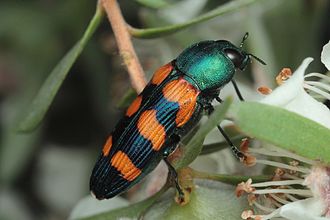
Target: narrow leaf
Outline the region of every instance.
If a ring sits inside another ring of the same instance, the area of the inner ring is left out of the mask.
[[[241,131],[252,137],[268,142],[277,146],[294,152],[302,156],[312,159],[320,159],[325,162],[330,162],[330,149],[329,145],[330,141],[330,130],[327,128],[317,123],[292,112],[285,110],[281,108],[254,102],[242,102],[240,103],[235,103],[230,110],[230,117],[232,117]]]
[[[165,7],[169,5],[169,3],[164,0],[136,0],[136,2],[140,3],[140,4],[145,6],[151,8],[157,9]]]
[[[208,12],[189,21],[177,24],[162,27],[152,28],[141,29],[135,28],[129,26],[129,32],[130,32],[132,36],[139,38],[155,38],[170,34],[184,29],[188,27],[211,19],[215,17],[235,11],[261,0],[237,0],[235,1],[231,1]]]
[[[178,168],[182,168],[190,164],[200,153],[202,149],[202,144],[206,136],[215,126],[219,124],[221,120],[225,117],[225,115],[229,108],[231,103],[232,103],[232,98],[227,98],[224,103],[216,107],[214,111],[206,122],[206,123],[201,126],[200,128],[188,143],[184,146],[182,148],[183,153],[182,154],[183,156],[178,159],[173,161],[174,163],[174,167],[178,169]]]
[[[55,67],[43,84],[38,93],[27,110],[27,112],[23,120],[19,123],[18,130],[23,132],[27,132],[33,130],[40,124],[59,89],[67,75],[72,66],[95,31],[97,27],[98,27],[103,16],[102,8],[98,7],[83,36],[75,45],[62,59]]]

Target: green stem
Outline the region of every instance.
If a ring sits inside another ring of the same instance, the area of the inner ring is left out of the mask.
[[[104,12],[101,6],[98,3],[96,11],[86,30],[83,35],[83,36],[80,41],[81,43],[81,44],[85,45],[93,35],[98,27],[99,27],[99,25],[102,20],[104,13]]]
[[[170,34],[184,29],[195,24],[201,23],[201,22],[209,20],[220,15],[222,15],[242,8],[250,5],[261,0],[238,0],[234,1],[231,1],[208,12],[191,20],[190,21],[172,25],[162,27],[152,28],[140,29],[129,26],[128,25],[128,30],[131,35],[137,38],[155,38]]]
[[[224,174],[213,174],[199,171],[193,170],[192,171],[194,178],[203,179],[205,179],[217,181],[224,183],[233,184],[231,185],[236,185],[244,181],[246,181],[250,178],[253,179],[253,182],[262,182],[271,180],[272,176],[265,175],[251,176],[244,176]]]

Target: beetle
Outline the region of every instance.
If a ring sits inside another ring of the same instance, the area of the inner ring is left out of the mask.
[[[90,190],[97,199],[109,199],[127,190],[138,182],[149,173],[164,159],[169,169],[169,174],[174,176],[176,187],[180,196],[184,195],[177,181],[175,170],[167,160],[168,155],[174,151],[181,138],[186,134],[198,123],[204,112],[210,114],[213,109],[211,102],[215,99],[220,102],[219,94],[221,89],[227,84],[232,81],[239,98],[244,101],[233,78],[236,70],[244,70],[252,57],[265,64],[262,60],[242,50],[243,41],[248,37],[247,32],[239,48],[227,40],[209,40],[196,43],[187,48],[176,58],[156,71],[147,85],[131,104],[123,117],[118,123],[106,142],[93,170],[90,181]],[[233,150],[235,156],[241,159],[243,155],[230,140],[222,128],[217,127]]]

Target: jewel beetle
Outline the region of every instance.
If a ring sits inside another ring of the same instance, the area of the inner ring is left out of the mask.
[[[252,57],[265,64],[262,60],[244,51],[241,46],[248,35],[246,33],[239,48],[227,40],[211,40],[198,42],[185,49],[178,57],[156,71],[147,85],[131,104],[107,140],[92,172],[90,180],[90,190],[97,199],[106,199],[111,198],[125,191],[134,185],[155,168],[163,158],[168,166],[170,174],[176,176],[175,170],[167,160],[167,156],[174,151],[181,138],[191,130],[199,121],[204,112],[210,114],[213,108],[211,102],[215,99],[221,102],[219,96],[221,88],[231,81],[240,99],[243,99],[233,78],[237,69],[244,70]],[[236,156],[239,158],[243,156],[230,140],[223,130],[218,126],[219,130],[225,138]],[[175,177],[176,188],[181,196],[182,192]]]

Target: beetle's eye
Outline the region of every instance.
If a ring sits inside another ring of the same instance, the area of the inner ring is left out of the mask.
[[[227,49],[225,50],[224,51],[224,52],[229,58],[233,63],[236,68],[240,68],[242,64],[243,60],[243,58],[241,54],[236,50],[231,49]]]

